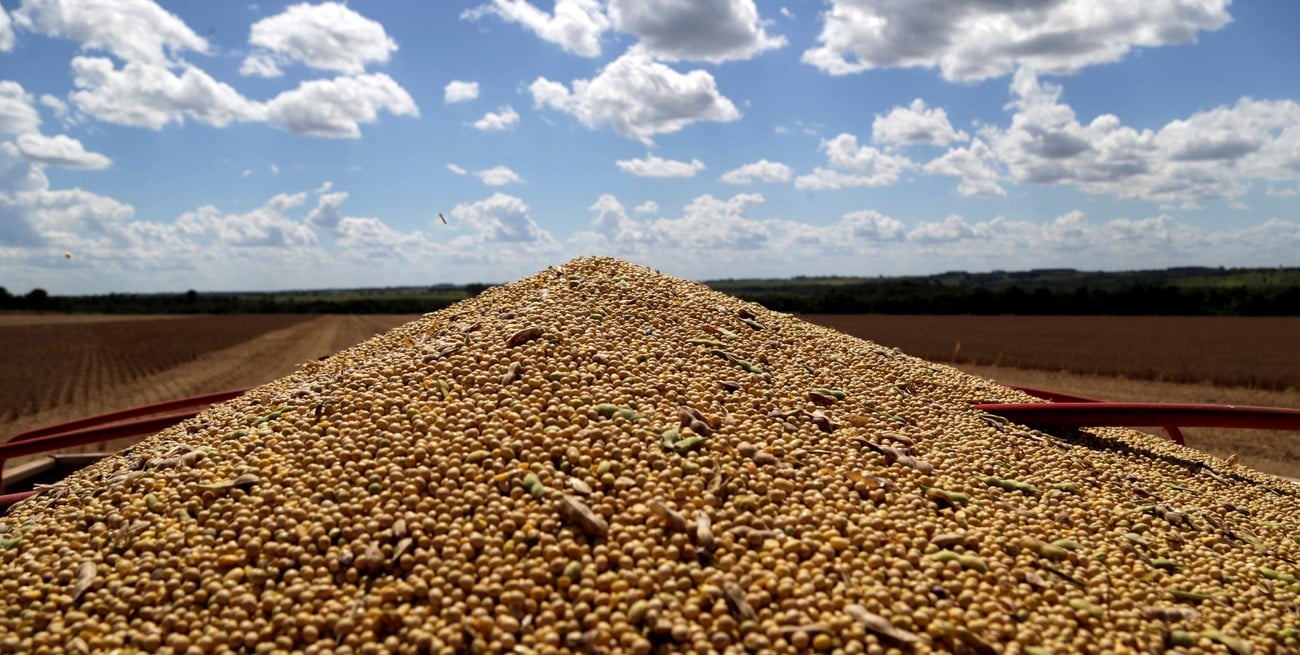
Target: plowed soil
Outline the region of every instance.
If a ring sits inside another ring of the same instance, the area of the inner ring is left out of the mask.
[[[248,315],[171,318],[61,320],[0,324],[0,441],[24,430],[111,411],[188,396],[258,385],[287,375],[301,363],[326,356],[415,318],[411,316],[375,315]],[[113,449],[120,445],[111,441],[102,449]]]
[[[1300,389],[1300,317],[1058,316],[805,315],[800,318],[885,345],[897,347],[912,355],[933,361],[1053,371],[1179,383],[1205,383],[1272,390]]]

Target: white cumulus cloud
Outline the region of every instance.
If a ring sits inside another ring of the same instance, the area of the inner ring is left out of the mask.
[[[179,75],[164,67],[146,63],[128,62],[118,70],[110,59],[99,57],[77,57],[72,60],[73,81],[77,89],[69,95],[79,110],[106,122],[158,130],[170,123],[182,123],[186,117],[218,127],[237,121],[258,121],[264,118],[264,110],[258,103],[248,100],[231,87],[215,80],[205,72],[193,66],[185,65]]]
[[[479,94],[479,83],[474,81],[469,81],[453,80],[444,87],[444,104],[450,104],[471,101],[477,98]]]
[[[528,207],[521,198],[498,192],[486,199],[471,203],[462,203],[455,206],[450,213],[453,217],[473,230],[477,241],[488,244],[552,243],[554,238],[531,218]]]
[[[619,169],[623,171],[639,177],[680,178],[692,177],[697,173],[705,169],[705,165],[696,158],[689,162],[666,159],[650,154],[641,159],[617,160],[616,164]]]
[[[986,127],[980,133],[1012,180],[1018,183],[1075,186],[1086,192],[1183,205],[1205,199],[1236,199],[1247,192],[1254,181],[1300,180],[1300,104],[1292,100],[1257,100],[1245,97],[1233,105],[1213,108],[1170,122],[1156,130],[1129,128],[1114,114],[1101,114],[1086,124],[1080,122],[1072,108],[1061,101],[1062,87],[1042,82],[1030,71],[1020,70],[1011,83],[1013,101],[1007,106],[1014,112],[1008,128]]]
[[[67,38],[80,42],[84,49],[108,51],[124,61],[163,66],[178,65],[177,55],[185,51],[208,52],[209,44],[189,28],[181,19],[150,0],[25,0],[12,16],[15,24],[26,30],[48,36]]]
[[[510,184],[522,183],[526,181],[514,171],[503,165],[500,165],[487,169],[475,171],[474,175],[479,178],[482,183],[489,186],[504,186]]]
[[[644,50],[634,47],[622,56],[610,63],[594,79],[573,81],[571,89],[560,83],[539,76],[529,87],[536,107],[548,107],[572,115],[591,130],[608,124],[618,135],[650,144],[655,134],[673,133],[697,121],[730,122],[742,116],[733,103],[721,94],[712,75],[701,69],[682,74],[652,59]]]
[[[8,14],[2,6],[0,6],[0,52],[7,52],[12,50],[15,44],[15,36],[12,25],[12,22]]]
[[[654,214],[659,212],[660,208],[658,204],[654,201],[645,201],[635,207],[634,212],[641,214]]]
[[[720,177],[720,181],[729,184],[743,185],[752,183],[756,181],[771,182],[786,182],[791,179],[792,171],[788,165],[763,159],[747,164],[727,172]]]
[[[274,56],[265,52],[255,52],[247,55],[241,64],[239,71],[240,75],[268,78],[274,78],[283,76],[283,72],[280,68]]]
[[[293,199],[276,196],[265,205],[252,211],[240,214],[224,213],[214,206],[208,205],[183,214],[175,220],[175,229],[186,238],[202,242],[214,242],[222,246],[240,249],[291,249],[312,246],[318,242],[316,236],[308,226],[284,215],[284,211],[294,205]]]
[[[34,105],[34,100],[31,94],[25,91],[22,85],[17,82],[8,80],[0,80],[0,134],[19,134],[36,131],[39,127],[41,120],[39,114]]]
[[[860,146],[854,134],[842,133],[831,139],[821,141],[820,149],[827,153],[830,168],[818,167],[810,174],[798,176],[795,180],[795,188],[808,190],[837,189],[864,186],[886,186],[898,183],[902,173],[916,166],[911,160],[902,155],[888,153],[871,146]]]
[[[87,151],[80,141],[64,135],[50,137],[34,133],[19,135],[15,142],[18,150],[23,156],[32,161],[43,164],[66,168],[92,170],[102,169],[111,165],[111,159],[100,153]]]
[[[477,20],[488,15],[494,15],[505,21],[517,23],[544,40],[558,45],[567,52],[586,57],[595,57],[601,54],[601,37],[610,26],[610,21],[602,8],[600,0],[556,0],[551,14],[524,0],[491,0],[491,2],[462,12],[460,16],[462,20]]]
[[[510,129],[517,125],[520,120],[520,116],[510,105],[502,107],[496,112],[490,112],[486,113],[479,119],[472,124],[474,128],[480,131],[502,131]]]
[[[1118,61],[1134,48],[1193,42],[1201,31],[1216,30],[1230,22],[1229,0],[1168,0],[1098,3],[1091,0],[1018,1],[976,0],[955,3],[944,0],[921,0],[882,3],[859,0],[830,0],[830,7],[821,14],[823,23],[817,46],[804,51],[803,61],[831,75],[845,75],[877,68],[896,67],[938,68],[946,80],[974,81],[1007,74],[1020,64],[1042,72],[1062,74],[1075,72],[1087,66]]]
[[[320,4],[301,3],[289,6],[282,13],[256,21],[250,28],[249,43],[267,53],[317,69],[353,75],[363,73],[369,64],[386,62],[398,46],[388,35],[381,24],[363,16],[344,4],[336,2],[325,2]]]
[[[725,61],[750,59],[763,51],[783,47],[786,43],[785,36],[768,36],[754,0],[609,0],[608,12],[615,28],[638,36],[642,47],[657,59],[666,61],[699,60],[717,63]]]
[[[977,137],[966,147],[953,148],[923,166],[923,172],[931,174],[961,177],[957,192],[964,197],[1004,197],[1008,194],[1000,184],[997,157],[989,147]]]
[[[955,130],[949,122],[946,111],[941,108],[928,108],[922,99],[917,98],[907,107],[895,107],[886,115],[876,115],[873,125],[873,140],[877,142],[893,143],[909,145],[920,144],[943,146],[955,141],[965,141],[970,137],[964,132]]]
[[[459,175],[465,175],[469,172],[464,168],[454,163],[446,163],[446,169],[454,174]]]
[[[420,112],[410,94],[386,74],[373,73],[356,76],[304,81],[298,88],[280,94],[267,103],[265,109],[267,120],[291,133],[336,138],[360,138],[360,124],[376,123],[380,111],[386,111],[394,115],[418,117]]]

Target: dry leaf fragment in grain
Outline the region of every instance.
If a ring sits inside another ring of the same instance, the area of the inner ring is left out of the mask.
[[[584,534],[593,538],[604,538],[608,531],[608,523],[593,511],[582,501],[574,496],[562,495],[555,503],[556,508],[562,519],[578,528]]]
[[[864,626],[868,630],[897,644],[905,646],[913,646],[921,641],[920,636],[910,631],[895,626],[884,617],[871,612],[861,605],[855,604],[849,604],[844,607],[844,611],[848,616]]]
[[[507,347],[514,348],[539,338],[545,333],[540,327],[528,327],[520,330],[511,335],[506,342]]]
[[[93,561],[85,560],[79,564],[77,571],[76,577],[72,591],[72,601],[77,602],[85,592],[88,591],[95,581],[97,573],[97,567]]]
[[[661,501],[656,500],[651,502],[650,507],[663,523],[666,529],[672,532],[686,533],[688,530],[687,522],[683,515],[669,507]]]

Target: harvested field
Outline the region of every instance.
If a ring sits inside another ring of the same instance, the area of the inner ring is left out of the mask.
[[[95,317],[53,317],[53,323],[0,324],[0,422],[0,438],[27,429],[138,405],[264,383],[292,372],[298,364],[328,355],[416,317],[410,316],[368,315],[227,315],[102,321]]]
[[[809,315],[800,318],[856,336],[899,348],[910,355],[943,362],[1045,370],[1170,382],[1202,383],[1273,390],[1300,389],[1300,317],[1172,317]]]
[[[180,314],[154,314],[150,315],[132,314],[69,314],[14,312],[0,312],[0,328],[15,326],[75,324],[119,322],[131,322],[155,320],[174,320],[194,317]]]

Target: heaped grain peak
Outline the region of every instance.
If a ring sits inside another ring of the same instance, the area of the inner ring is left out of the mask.
[[[584,257],[429,315],[260,388],[74,475],[0,518],[0,652],[530,653],[605,652],[1045,653],[1280,652],[1297,649],[1300,535],[1294,491],[1260,475],[1133,431],[1095,430],[1053,437],[991,419],[967,406],[970,399],[1024,401],[1017,392],[618,260]]]

